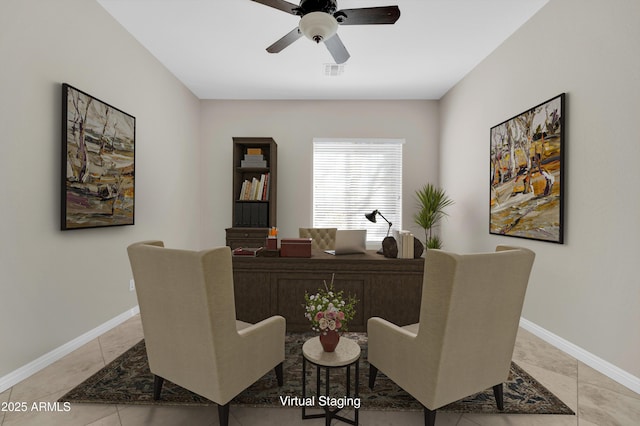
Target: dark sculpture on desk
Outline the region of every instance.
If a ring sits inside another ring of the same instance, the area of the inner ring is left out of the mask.
[[[383,255],[388,258],[397,258],[398,254],[398,250],[397,243],[394,237],[389,236],[384,238],[382,245]],[[420,258],[424,250],[423,244],[416,238],[414,238],[414,258]]]
[[[397,243],[394,237],[388,236],[384,238],[382,243],[383,255],[388,258],[396,258],[398,254],[398,250]]]

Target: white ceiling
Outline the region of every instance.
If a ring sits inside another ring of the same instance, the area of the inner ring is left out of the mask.
[[[343,26],[337,31],[352,57],[346,62],[343,75],[335,77],[324,76],[324,64],[331,63],[332,59],[325,46],[302,38],[278,54],[266,53],[267,47],[297,26],[300,18],[249,0],[97,0],[106,10],[200,99],[439,99],[544,5],[550,0],[338,0],[339,9],[393,5],[398,5],[401,11],[400,19],[393,25]]]

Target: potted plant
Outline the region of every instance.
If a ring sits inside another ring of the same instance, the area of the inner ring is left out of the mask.
[[[440,249],[442,245],[442,242],[438,235],[433,233],[433,229],[443,217],[448,214],[443,210],[454,202],[446,195],[444,190],[429,183],[416,191],[416,196],[418,203],[418,211],[414,216],[415,223],[424,229],[425,233],[425,248]]]
[[[310,320],[312,330],[320,333],[320,338],[323,348],[326,352],[333,352],[339,341],[339,331],[347,330],[347,323],[352,320],[355,314],[355,305],[357,302],[356,298],[350,295],[346,298],[342,291],[335,291],[333,283],[335,274],[333,274],[329,285],[323,280],[325,289],[321,288],[314,294],[309,294],[305,291],[305,317]]]

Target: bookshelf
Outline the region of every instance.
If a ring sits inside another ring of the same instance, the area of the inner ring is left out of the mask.
[[[276,226],[277,184],[277,145],[273,138],[261,137],[233,137],[233,179],[232,228],[227,230],[227,245],[234,246],[240,246],[243,242],[236,239],[244,235],[251,236],[244,246],[255,246],[261,241],[264,246],[262,235],[266,238],[269,227]]]

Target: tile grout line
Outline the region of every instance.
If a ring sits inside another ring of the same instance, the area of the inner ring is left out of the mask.
[[[121,417],[119,408],[117,404],[115,406],[119,424],[122,426],[122,419]]]
[[[7,401],[10,402],[14,388],[13,386],[9,389],[9,393]],[[2,421],[1,419],[0,426],[4,425],[5,420],[7,416],[6,417],[7,412],[3,412]]]
[[[576,425],[579,426],[580,422],[580,394],[579,396],[580,390],[580,361],[577,359],[575,359],[576,365],[576,414],[575,412],[576,420]]]
[[[101,340],[102,335],[97,337],[97,339],[100,350],[101,355],[103,362],[103,363],[106,367],[106,361],[104,353],[104,351]]]
[[[97,338],[103,363],[103,366],[106,366],[107,364],[102,343],[102,336],[104,335],[101,335]],[[113,404],[115,409],[116,409],[116,413],[118,420],[118,424],[122,426],[122,418],[121,420],[119,409],[117,404]]]
[[[2,426],[4,422],[5,414],[5,412],[2,412],[0,419],[0,426]],[[11,394],[13,387],[12,387],[8,389],[8,393],[9,392],[7,401],[10,401]]]
[[[457,424],[456,422],[456,426],[457,426],[461,423],[463,419],[467,422],[474,425],[480,426],[480,424],[476,422],[465,417],[465,414],[462,414],[459,418]]]

